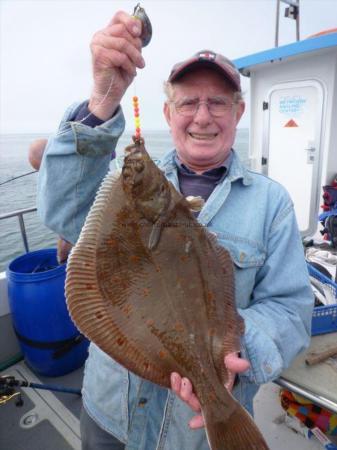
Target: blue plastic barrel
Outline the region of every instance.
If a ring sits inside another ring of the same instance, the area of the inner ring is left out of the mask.
[[[64,287],[66,272],[66,264],[58,265],[56,257],[56,249],[45,249],[25,254],[17,258],[10,263],[7,272],[9,300],[14,329],[18,337],[26,362],[36,373],[47,376],[60,376],[79,368],[84,362],[87,356],[88,341],[83,337],[75,326],[70,317],[67,309],[64,292]]]

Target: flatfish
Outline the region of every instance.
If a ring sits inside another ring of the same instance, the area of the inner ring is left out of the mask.
[[[244,330],[244,322],[235,309],[234,279],[232,263],[228,252],[217,244],[215,237],[197,222],[191,210],[199,203],[194,199],[187,201],[173,186],[153,162],[145,149],[143,139],[135,139],[135,143],[127,148],[121,175],[108,174],[102,183],[79,238],[68,260],[66,287],[67,304],[72,318],[82,333],[123,366],[139,376],[165,387],[170,388],[170,373],[176,372],[190,379],[201,404],[210,450],[261,450],[269,449],[261,434],[250,416],[223,386],[229,377],[224,364],[225,354],[240,350],[240,338]]]

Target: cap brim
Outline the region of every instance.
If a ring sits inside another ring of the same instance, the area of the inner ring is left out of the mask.
[[[198,68],[209,68],[217,72],[225,77],[236,90],[241,91],[241,86],[237,82],[225,68],[217,63],[218,62],[196,59],[193,61],[189,61],[179,67],[175,70],[173,69],[168,79],[169,82],[173,82],[185,75],[185,74]]]

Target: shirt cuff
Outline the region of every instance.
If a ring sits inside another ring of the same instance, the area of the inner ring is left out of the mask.
[[[88,101],[84,101],[75,112],[74,116],[71,120],[73,121],[80,122],[83,124],[93,128],[102,125],[105,121],[99,118],[92,113],[88,108]],[[113,116],[112,117],[107,120],[110,120]]]

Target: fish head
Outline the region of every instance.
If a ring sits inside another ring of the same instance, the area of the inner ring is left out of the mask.
[[[126,146],[124,164],[122,170],[122,181],[123,189],[130,204],[138,211],[142,218],[147,219],[150,223],[155,223],[159,218],[164,216],[169,208],[171,200],[171,189],[169,183],[161,171],[152,160],[145,148],[143,138],[133,138],[135,143],[127,147]]]

